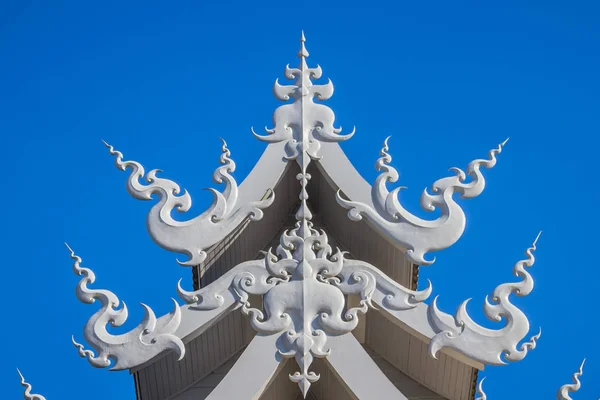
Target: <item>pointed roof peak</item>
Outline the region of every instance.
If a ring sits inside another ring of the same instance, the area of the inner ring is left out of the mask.
[[[309,54],[305,46],[306,39],[304,33],[303,29],[301,32],[301,37],[300,41],[301,43],[301,47],[298,53],[298,57],[301,58],[306,58],[310,55]]]

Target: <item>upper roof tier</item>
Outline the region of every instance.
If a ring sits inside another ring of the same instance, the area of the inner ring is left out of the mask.
[[[290,162],[296,161],[305,173],[309,162],[316,161],[332,187],[337,191],[337,202],[348,211],[349,218],[356,221],[365,218],[372,227],[394,245],[404,251],[410,261],[419,265],[430,264],[434,260],[425,258],[426,253],[444,249],[455,243],[464,231],[466,219],[463,211],[453,198],[456,193],[463,198],[476,197],[484,189],[485,181],[480,168],[492,168],[506,141],[490,152],[487,159],[475,160],[468,165],[466,173],[457,168],[451,168],[456,175],[437,180],[431,187],[431,194],[425,189],[421,197],[421,207],[427,211],[441,210],[440,216],[432,220],[421,219],[407,211],[399,202],[398,193],[402,187],[389,191],[386,184],[396,182],[399,176],[395,168],[390,165],[391,159],[386,141],[376,164],[379,175],[373,185],[365,181],[346,156],[338,143],[353,137],[354,131],[342,135],[342,129],[334,126],[335,116],[330,107],[314,100],[328,100],[333,95],[333,85],[330,79],[326,84],[314,84],[313,80],[322,77],[322,67],[310,68],[307,64],[308,51],[302,34],[298,68],[285,67],[285,77],[294,81],[292,85],[282,85],[276,80],[273,89],[276,98],[287,103],[278,107],[273,114],[274,128],[265,128],[266,135],[259,135],[252,131],[259,140],[267,142],[268,146],[250,173],[239,186],[231,174],[236,168],[224,141],[220,165],[213,175],[215,182],[226,184],[222,193],[211,188],[214,198],[210,207],[201,215],[186,221],[174,220],[171,215],[174,210],[185,212],[191,207],[191,197],[173,181],[156,176],[157,170],[150,171],[146,178],[148,185],[138,183],[144,176],[144,169],[138,162],[122,160],[122,154],[108,145],[119,169],[131,168],[127,187],[132,196],[139,199],[150,199],[154,193],[161,198],[148,215],[148,231],[155,242],[167,250],[186,254],[188,258],[183,265],[197,265],[206,259],[206,250],[222,240],[247,219],[258,220],[272,203],[274,196],[273,190],[281,179]]]

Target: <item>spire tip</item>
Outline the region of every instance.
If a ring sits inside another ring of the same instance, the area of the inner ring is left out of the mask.
[[[305,58],[306,58],[310,55],[309,54],[305,46],[305,42],[306,40],[303,29],[301,32],[301,40],[300,38],[301,43],[301,47],[298,53],[298,57],[302,59]]]

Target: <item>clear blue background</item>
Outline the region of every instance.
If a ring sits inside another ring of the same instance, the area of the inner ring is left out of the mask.
[[[82,341],[82,327],[98,306],[80,304],[73,293],[76,282],[64,241],[68,242],[97,274],[97,287],[109,288],[130,305],[129,329],[142,319],[141,300],[161,314],[169,311],[179,277],[191,288],[191,271],[175,264],[175,256],[155,246],[145,231],[145,215],[151,204],[132,200],[124,189],[125,174],[116,170],[100,139],[104,139],[149,168],[160,168],[191,192],[195,203],[190,215],[201,213],[211,196],[201,188],[214,185],[210,177],[220,154],[218,136],[226,138],[238,167],[235,177],[242,181],[265,147],[251,136],[250,126],[271,125],[271,111],[278,105],[270,90],[286,63],[295,63],[300,29],[305,29],[311,65],[320,64],[337,89],[329,103],[345,130],[357,125],[357,135],[342,146],[359,171],[371,182],[376,175],[373,165],[384,137],[394,135],[389,145],[404,186],[402,202],[417,214],[419,193],[453,166],[464,168],[471,159],[480,157],[508,136],[512,137],[495,168],[486,172],[489,184],[481,197],[462,202],[469,217],[466,232],[456,246],[437,254],[437,263],[421,270],[421,282],[431,278],[442,308],[451,313],[464,298],[474,297],[469,310],[477,320],[491,327],[480,310],[484,298],[496,285],[513,279],[511,270],[541,228],[543,232],[532,273],[537,286],[532,294],[517,301],[530,318],[533,334],[540,325],[544,330],[538,348],[519,363],[484,370],[488,399],[553,398],[559,386],[570,381],[584,356],[588,358],[577,400],[599,397],[600,353],[598,346],[598,203],[597,160],[600,113],[599,3],[594,1],[414,2],[373,2],[248,2],[244,1],[155,3],[151,2],[3,2],[0,8],[0,132],[2,139],[2,275],[0,297],[4,315],[0,323],[1,343],[0,380],[3,399],[22,397],[15,367],[20,367],[28,380],[50,400],[134,399],[133,379],[127,374],[95,369],[78,357],[69,340],[72,334]]]

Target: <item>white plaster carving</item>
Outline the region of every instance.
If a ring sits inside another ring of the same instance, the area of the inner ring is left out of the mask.
[[[237,296],[242,312],[250,317],[251,326],[262,335],[281,334],[276,348],[283,357],[294,357],[301,370],[289,377],[298,384],[305,397],[310,387],[319,377],[309,369],[315,357],[327,357],[329,353],[326,344],[328,336],[342,335],[352,331],[358,325],[358,315],[366,313],[371,302],[371,297],[376,287],[385,292],[387,306],[401,310],[413,308],[430,295],[431,287],[419,292],[410,290],[393,281],[375,267],[365,262],[347,259],[339,248],[334,252],[329,244],[325,232],[314,229],[311,221],[312,215],[306,203],[308,196],[306,189],[309,175],[301,172],[297,177],[301,184],[300,195],[301,204],[296,214],[297,222],[295,228],[282,234],[279,245],[275,250],[269,249],[263,259],[241,263],[207,287],[194,292],[186,292],[178,286],[179,295],[197,308],[212,309],[222,305],[222,294],[227,290],[233,290]],[[361,299],[359,306],[345,310],[345,294],[359,294]],[[248,299],[250,294],[264,295],[263,300],[264,312],[251,306]]]
[[[485,377],[481,379],[477,386],[477,394],[480,396],[475,399],[476,400],[487,400],[487,397],[484,391],[483,390],[483,382],[484,382],[486,378]]]
[[[47,399],[43,396],[38,394],[32,394],[31,392],[32,388],[31,384],[27,383],[25,379],[19,369],[17,369],[17,371],[20,377],[22,386],[25,387],[24,394],[24,399],[27,400],[45,400]]]
[[[253,135],[260,140],[271,143],[285,142],[287,159],[296,160],[302,165],[302,158],[308,156],[313,159],[319,159],[318,152],[322,142],[337,142],[344,141],[353,136],[355,130],[348,134],[342,135],[342,128],[334,128],[335,114],[328,106],[314,102],[315,98],[319,100],[328,100],[333,94],[334,88],[330,79],[326,85],[317,85],[312,83],[312,79],[319,79],[322,75],[321,67],[311,68],[307,67],[306,58],[310,55],[306,49],[304,33],[301,34],[301,48],[298,54],[300,61],[298,68],[285,67],[285,77],[291,80],[295,78],[294,85],[281,86],[277,79],[273,88],[274,96],[283,102],[292,99],[292,102],[278,107],[273,114],[274,127],[270,129],[265,127],[266,136],[257,135],[252,128]]]
[[[142,165],[135,161],[123,161],[123,154],[104,142],[115,159],[115,165],[121,170],[131,169],[127,182],[127,189],[131,196],[140,200],[151,200],[153,195],[158,195],[159,199],[149,212],[147,219],[147,229],[155,243],[167,250],[186,254],[190,258],[180,264],[188,266],[199,265],[206,257],[206,249],[222,240],[232,230],[247,218],[253,221],[261,220],[263,213],[262,209],[271,205],[274,199],[274,193],[270,189],[267,197],[263,200],[238,205],[238,186],[231,174],[235,171],[235,163],[230,157],[230,153],[223,139],[223,144],[219,167],[214,171],[213,180],[218,184],[225,183],[223,194],[209,187],[214,196],[213,201],[209,208],[199,216],[187,221],[177,221],[172,218],[172,211],[184,212],[188,211],[192,203],[190,195],[185,191],[181,194],[180,186],[171,180],[157,177],[158,170],[151,170],[146,174]],[[147,184],[142,184],[139,180],[145,177]]]
[[[583,367],[585,362],[585,358],[581,364],[578,371],[573,375],[573,384],[566,384],[560,387],[557,393],[557,400],[572,400],[569,393],[577,392],[581,387],[581,383],[579,379],[583,373]]]
[[[224,302],[224,292],[230,291],[238,301],[238,309],[247,301],[249,295],[263,295],[280,282],[287,281],[288,278],[281,279],[270,274],[265,265],[265,259],[244,262],[231,269],[209,285],[196,291],[186,291],[181,286],[181,280],[178,282],[177,291],[180,298],[190,305],[193,310],[212,310],[223,306]]]
[[[176,352],[181,360],[185,354],[184,345],[180,338],[173,334],[179,326],[181,319],[181,311],[177,303],[174,299],[174,308],[172,312],[157,319],[153,311],[145,304],[141,304],[145,311],[145,315],[142,322],[135,328],[127,333],[119,335],[112,335],[105,329],[109,323],[112,327],[119,327],[127,320],[128,310],[125,303],[118,309],[120,302],[115,294],[107,290],[89,288],[88,284],[94,283],[95,275],[92,270],[81,266],[81,258],[75,254],[71,248],[67,246],[74,261],[73,266],[73,272],[82,277],[76,288],[76,296],[82,303],[92,304],[97,300],[101,302],[101,307],[87,322],[84,329],[84,338],[96,352],[84,349],[84,346],[72,339],[74,346],[78,349],[78,353],[82,358],[86,358],[91,365],[98,368],[110,367],[112,359],[113,363],[111,370],[121,370],[131,368],[141,364],[166,350],[171,350]]]
[[[485,180],[481,171],[481,167],[492,168],[496,163],[496,155],[501,152],[508,139],[490,152],[487,160],[480,159],[472,161],[467,168],[467,173],[457,168],[450,168],[457,175],[437,180],[432,186],[432,195],[425,189],[422,194],[420,204],[425,211],[433,211],[438,207],[442,213],[436,220],[424,220],[408,212],[401,204],[397,196],[404,187],[399,187],[390,192],[387,188],[387,182],[395,183],[400,176],[395,168],[390,165],[392,159],[388,151],[388,137],[385,141],[375,167],[380,173],[370,191],[374,208],[364,203],[344,199],[339,191],[336,198],[339,204],[348,209],[348,215],[351,220],[358,221],[365,217],[404,250],[407,257],[411,262],[421,265],[427,265],[433,263],[435,259],[429,261],[424,258],[426,253],[447,248],[455,243],[465,230],[466,218],[462,208],[454,201],[453,194],[460,194],[462,198],[472,198],[478,196],[485,188]],[[464,183],[468,174],[472,178],[470,182]]]
[[[558,400],[573,400],[568,393],[576,392],[581,388],[581,383],[579,379],[582,375],[582,371],[585,360],[584,359],[577,372],[573,376],[573,384],[566,384],[560,387],[558,391],[556,396]],[[482,385],[486,377],[482,378],[477,387],[477,393],[481,396],[474,400],[486,400],[487,397],[483,390]]]
[[[92,270],[81,267],[81,259],[70,249],[74,272],[82,277],[77,286],[77,298],[85,304],[100,300],[102,306],[85,325],[84,338],[97,353],[72,340],[79,354],[95,367],[119,370],[138,367],[166,351],[175,351],[181,360],[186,352],[182,341],[204,330],[227,312],[236,308],[249,317],[251,325],[258,333],[239,361],[213,393],[210,398],[244,397],[247,392],[254,398],[264,391],[264,383],[279,371],[281,358],[294,358],[300,369],[289,378],[298,384],[305,398],[310,386],[320,378],[310,368],[315,357],[325,358],[357,397],[366,398],[377,392],[381,398],[406,398],[384,375],[352,335],[360,315],[377,305],[398,325],[404,324],[411,333],[430,341],[429,349],[433,358],[443,347],[455,350],[454,356],[476,363],[498,365],[520,360],[535,347],[539,334],[517,347],[529,330],[529,323],[524,313],[510,302],[509,295],[526,296],[533,290],[533,280],[526,269],[533,265],[537,238],[527,252],[528,258],[515,264],[514,272],[522,281],[498,286],[484,305],[485,316],[496,322],[506,317],[506,326],[498,330],[487,329],[475,323],[465,311],[468,300],[462,303],[454,317],[438,310],[436,298],[430,307],[423,303],[432,293],[431,282],[425,290],[413,291],[392,280],[376,267],[363,261],[350,259],[339,249],[333,250],[324,231],[315,229],[307,202],[308,166],[311,161],[329,157],[320,167],[334,169],[338,161],[335,182],[344,182],[336,198],[353,220],[367,219],[406,252],[407,259],[418,264],[430,264],[425,255],[451,246],[462,236],[465,226],[465,214],[453,198],[456,193],[463,198],[477,197],[483,190],[486,183],[480,168],[492,168],[506,141],[490,152],[487,160],[473,160],[464,171],[452,167],[456,175],[435,181],[430,192],[423,191],[420,204],[427,212],[440,208],[441,216],[434,220],[423,220],[405,210],[397,197],[402,187],[388,191],[387,182],[396,183],[400,175],[392,166],[387,138],[376,164],[379,175],[371,188],[356,172],[344,181],[344,168],[351,166],[337,144],[355,134],[341,135],[341,128],[334,128],[334,111],[315,100],[327,100],[334,93],[331,81],[323,85],[312,84],[322,76],[321,68],[308,68],[306,61],[308,54],[302,34],[299,68],[286,67],[285,74],[295,84],[283,87],[277,80],[272,91],[279,100],[290,102],[277,108],[273,116],[274,127],[258,139],[270,143],[260,167],[246,186],[253,186],[269,172],[269,182],[255,190],[240,191],[232,175],[235,165],[224,140],[220,164],[213,176],[214,182],[226,184],[222,193],[210,188],[214,196],[212,204],[200,215],[183,223],[172,218],[172,211],[188,212],[192,198],[173,181],[157,177],[158,170],[145,171],[142,165],[134,161],[124,161],[122,153],[105,143],[120,170],[130,169],[126,190],[136,199],[149,200],[156,194],[159,200],[148,213],[147,228],[154,241],[167,250],[186,254],[189,258],[182,265],[197,265],[206,258],[206,249],[221,241],[247,218],[254,221],[263,218],[263,209],[273,204],[274,194],[271,188],[262,200],[256,201],[257,194],[278,180],[288,160],[295,160],[302,170],[298,175],[300,205],[297,212],[295,228],[283,233],[275,250],[269,249],[261,259],[240,263],[207,287],[190,292],[177,285],[178,294],[187,304],[183,310],[188,319],[182,324],[182,311],[176,301],[172,312],[159,318],[144,303],[145,317],[137,327],[125,334],[111,336],[105,328],[121,326],[127,318],[127,309],[111,291],[88,288],[96,278]],[[559,391],[558,400],[570,399],[567,393],[579,390],[583,362],[571,385],[564,385]],[[20,373],[26,399],[45,400],[42,396],[29,394],[31,388]],[[250,295],[262,295],[263,312],[249,303]],[[358,307],[346,305],[346,295],[359,295]],[[251,374],[246,372],[262,353],[265,358]],[[478,400],[486,400],[481,379],[478,386]],[[346,188],[352,191],[351,201],[341,197]]]
[[[470,299],[465,300],[459,307],[454,317],[439,310],[436,297],[429,309],[429,318],[432,325],[438,333],[430,340],[429,349],[431,356],[435,358],[440,348],[449,347],[458,351],[470,358],[491,365],[501,365],[506,364],[502,357],[509,361],[518,361],[523,359],[530,350],[534,349],[541,334],[541,328],[539,333],[517,348],[518,343],[522,341],[529,331],[529,322],[525,314],[510,301],[510,295],[526,296],[532,291],[534,284],[533,279],[526,269],[534,265],[535,259],[533,254],[539,235],[538,235],[532,245],[526,252],[527,258],[516,263],[513,270],[514,274],[522,279],[521,282],[500,284],[492,293],[491,301],[486,297],[483,309],[487,319],[498,322],[506,318],[506,326],[498,330],[487,329],[476,323],[468,314],[466,308]]]

